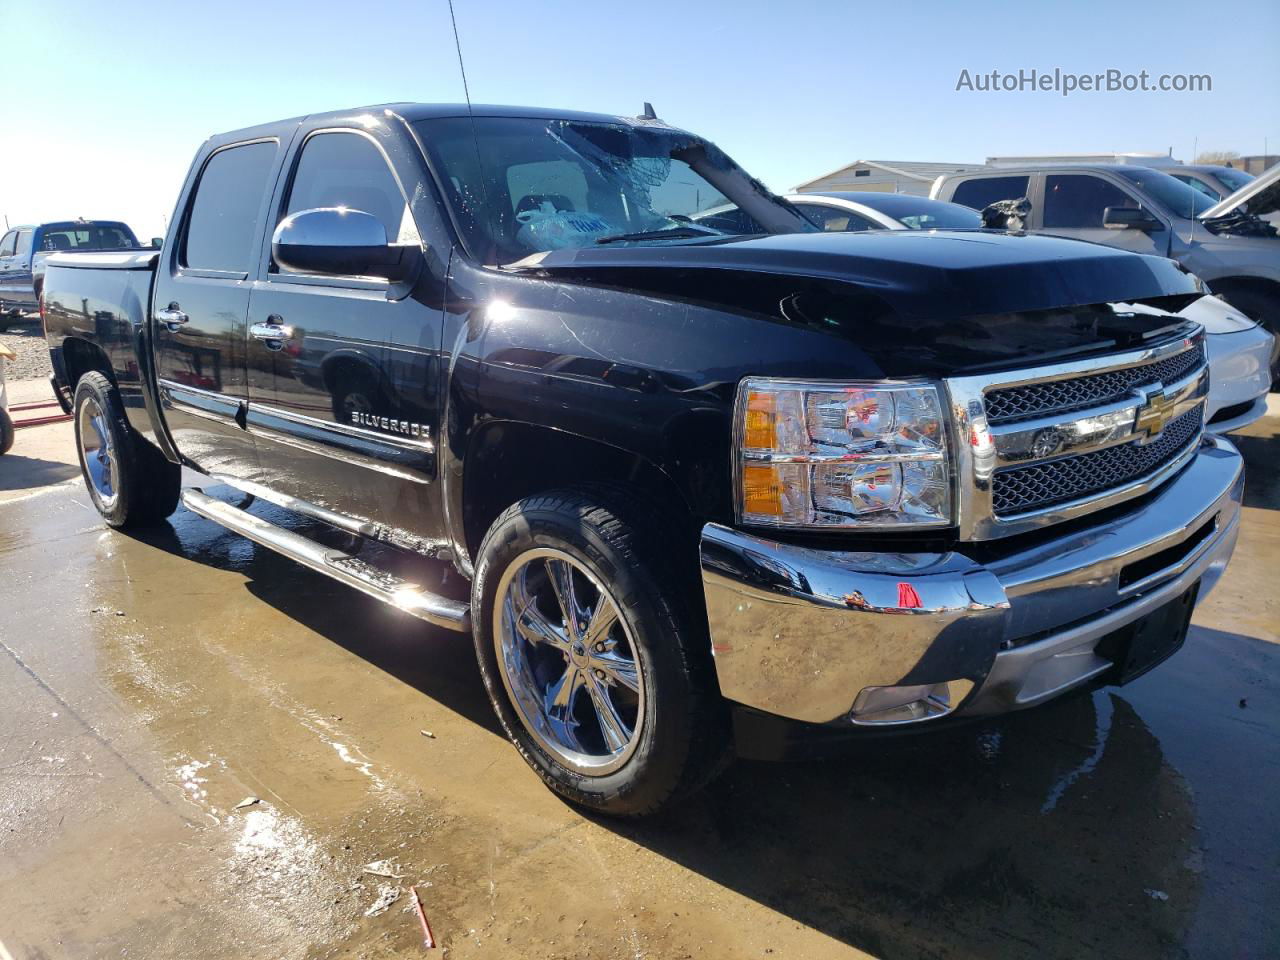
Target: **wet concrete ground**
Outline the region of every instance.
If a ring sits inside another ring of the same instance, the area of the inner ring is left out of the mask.
[[[1267,957],[1280,955],[1280,461],[1280,416],[1268,417],[1239,441],[1252,470],[1242,539],[1226,579],[1201,607],[1184,650],[1131,686],[1076,696],[1027,713],[941,735],[874,743],[836,761],[783,765],[739,763],[710,791],[658,821],[629,825],[586,819],[549,794],[497,732],[465,637],[432,630],[183,511],[162,531],[140,538],[106,530],[76,481],[0,504],[0,958],[164,957],[259,958],[427,956],[405,893],[382,914],[365,915],[380,895],[417,882],[435,934],[451,958],[685,958]],[[20,493],[16,462],[0,458],[0,487]],[[395,880],[361,872],[373,860],[390,860]]]

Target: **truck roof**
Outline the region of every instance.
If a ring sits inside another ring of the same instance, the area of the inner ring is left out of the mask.
[[[1028,172],[1064,169],[1072,171],[1130,173],[1134,171],[1158,173],[1166,173],[1175,167],[1157,168],[1134,164],[1106,163],[1078,163],[1067,161],[1060,162],[1044,162],[1014,166],[989,167],[945,175],[948,180],[977,177],[996,177]]]
[[[550,108],[506,105],[476,104],[469,106],[464,103],[430,103],[396,102],[341,109],[324,113],[306,115],[270,122],[270,126],[282,123],[323,121],[329,119],[335,120],[368,113],[384,113],[397,116],[409,122],[427,119],[454,118],[472,115],[478,117],[510,117],[559,119],[583,122],[612,123],[635,119],[623,116]],[[256,125],[218,134],[218,139],[254,131],[265,125]],[[664,125],[661,121],[648,121]]]
[[[65,220],[47,221],[36,223],[14,224],[8,227],[6,232],[17,230],[32,230],[54,228],[73,228],[90,225],[106,225],[128,227],[123,221],[93,218],[78,218]]]

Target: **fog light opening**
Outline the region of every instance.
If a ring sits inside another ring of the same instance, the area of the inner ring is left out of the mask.
[[[857,725],[889,725],[914,723],[943,717],[952,712],[973,687],[972,681],[956,680],[924,685],[880,686],[865,687],[856,697],[849,719]]]

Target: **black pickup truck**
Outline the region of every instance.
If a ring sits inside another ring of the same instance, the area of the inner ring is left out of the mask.
[[[112,527],[160,522],[181,503],[194,512],[431,624],[469,633],[501,725],[529,763],[563,797],[606,814],[642,815],[707,782],[733,753],[774,757],[907,727],[931,728],[1037,704],[1075,687],[1128,681],[1178,649],[1194,604],[1223,572],[1236,540],[1244,470],[1233,446],[1202,431],[1207,375],[1201,329],[1178,315],[1203,289],[1172,262],[1064,239],[985,232],[822,233],[709,142],[657,120],[517,108],[394,104],[299,118],[214,137],[198,150],[161,251],[56,256],[49,261],[41,306],[60,396],[74,419],[89,494]],[[238,490],[232,498],[181,485],[181,465]],[[699,223],[700,212],[739,208],[747,235]],[[250,512],[242,493],[275,505]]]

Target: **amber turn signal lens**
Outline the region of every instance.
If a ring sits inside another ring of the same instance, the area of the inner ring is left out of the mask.
[[[776,468],[772,466],[748,465],[743,468],[743,512],[750,514],[768,516],[780,516],[783,512],[783,488]]]
[[[775,425],[776,397],[772,393],[752,392],[748,394],[745,422],[744,443],[747,448],[760,449],[771,449],[775,443]]]

